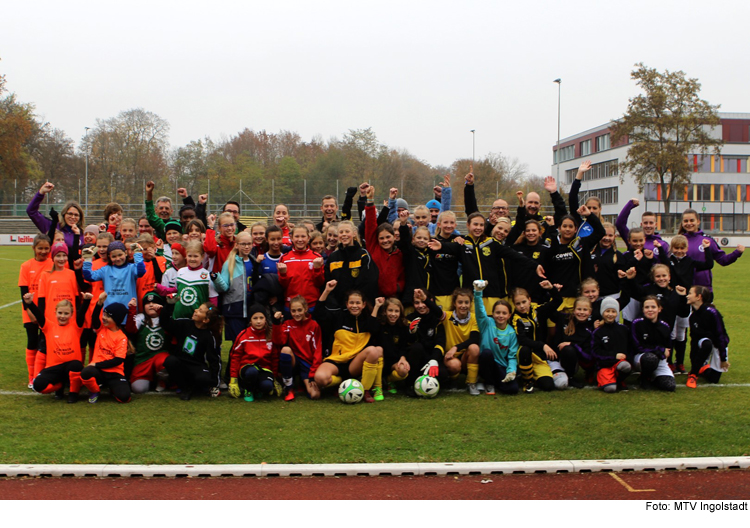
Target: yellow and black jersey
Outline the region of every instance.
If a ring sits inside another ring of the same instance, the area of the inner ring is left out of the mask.
[[[326,306],[327,302],[317,302],[312,317],[326,330],[326,334],[333,335],[333,342],[330,349],[332,353],[325,359],[337,363],[345,363],[352,360],[355,356],[374,341],[380,331],[380,323],[368,313],[363,313],[356,317],[351,314],[346,310],[330,309]]]
[[[546,332],[547,328],[546,321],[551,317],[553,317],[562,301],[560,295],[555,292],[552,300],[541,305],[531,302],[531,308],[527,314],[521,314],[515,310],[511,319],[511,324],[516,331],[518,338],[519,346],[527,346],[535,350],[543,346],[546,340]]]
[[[454,347],[458,347],[456,357],[460,357],[464,350],[466,350],[470,344],[479,344],[481,335],[474,315],[470,313],[470,317],[468,322],[462,324],[456,318],[453,311],[445,311],[446,318],[443,318],[441,331],[445,333],[445,348],[444,353]]]

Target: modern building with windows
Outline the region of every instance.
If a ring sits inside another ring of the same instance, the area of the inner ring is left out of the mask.
[[[701,215],[702,227],[705,232],[745,234],[749,231],[750,201],[750,113],[720,113],[721,125],[712,129],[711,133],[725,142],[719,155],[702,156],[696,153],[690,159],[693,169],[692,183],[685,188],[673,191],[674,200],[670,203],[670,214],[678,218],[683,210],[690,208],[697,210]],[[621,184],[619,166],[627,155],[629,144],[612,145],[608,123],[560,140],[559,187],[568,193],[581,161],[590,160],[593,168],[583,177],[580,202],[593,195],[599,197],[602,203],[602,214],[607,221],[613,221],[630,198],[638,198],[641,205],[630,214],[629,225],[639,226],[641,214],[646,210],[656,212],[659,229],[664,219],[661,184],[649,183],[640,194],[637,185],[631,175],[625,174]],[[557,144],[553,148],[552,175],[558,177],[557,150]]]

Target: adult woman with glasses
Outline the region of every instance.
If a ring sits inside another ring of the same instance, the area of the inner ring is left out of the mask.
[[[78,236],[81,245],[80,234],[76,235],[71,228],[77,226],[81,234],[84,229],[84,214],[80,205],[74,201],[68,201],[62,209],[60,216],[60,221],[55,228],[61,231],[64,235],[66,244],[69,248],[73,248],[74,238]],[[52,183],[46,182],[35,195],[27,207],[27,213],[29,217],[35,225],[42,233],[47,234],[52,226],[54,221],[46,217],[39,212],[39,207],[47,193],[51,192],[56,187]]]

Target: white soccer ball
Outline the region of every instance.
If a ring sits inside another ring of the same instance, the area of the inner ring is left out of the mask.
[[[417,395],[428,398],[433,398],[437,396],[440,388],[438,380],[436,378],[426,375],[422,375],[415,381],[414,388]]]
[[[339,397],[343,403],[354,404],[359,402],[363,399],[364,393],[364,389],[360,381],[353,379],[349,379],[342,382],[339,387],[338,390]]]

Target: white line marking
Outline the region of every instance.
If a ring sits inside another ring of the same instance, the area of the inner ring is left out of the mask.
[[[20,259],[16,259],[0,258],[0,260],[10,261],[21,262],[25,262],[25,260]]]
[[[17,300],[17,301],[0,306],[0,309],[2,309],[18,304],[22,302],[21,300]]]

